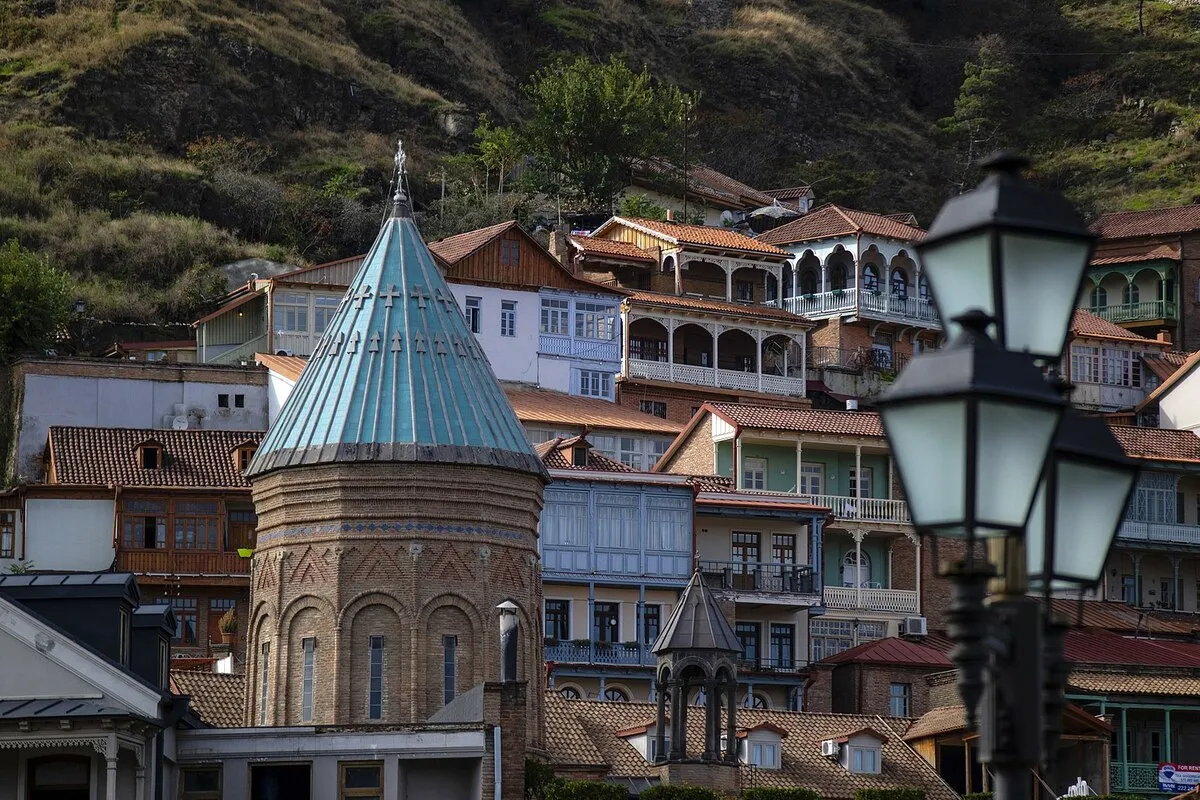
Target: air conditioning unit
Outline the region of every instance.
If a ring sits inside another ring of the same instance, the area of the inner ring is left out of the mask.
[[[831,739],[829,740],[824,740],[820,742],[822,756],[829,758],[837,758],[839,754],[839,743],[835,740]]]
[[[904,617],[901,629],[904,635],[909,636],[925,636],[928,634],[927,625],[927,620],[924,616]]]

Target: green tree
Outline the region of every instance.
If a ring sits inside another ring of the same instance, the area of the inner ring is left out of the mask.
[[[524,156],[524,149],[516,132],[510,127],[494,126],[487,114],[481,114],[477,125],[473,132],[476,140],[475,148],[478,153],[478,160],[485,169],[485,190],[491,175],[495,173],[497,181],[497,193],[503,195],[507,176]]]
[[[558,60],[540,70],[527,88],[533,109],[521,132],[527,150],[532,157],[531,188],[556,197],[581,201],[592,208],[606,210],[626,183],[633,162],[641,158],[674,156],[673,148],[681,142],[684,117],[691,97],[679,88],[654,81],[646,68],[636,73],[617,57],[602,65],[580,56],[572,60]]]
[[[40,350],[50,345],[63,329],[69,317],[71,305],[70,296],[71,281],[67,275],[51,266],[47,260],[24,248],[14,239],[0,247],[0,296],[5,300],[0,305],[0,363],[24,352]]]
[[[664,207],[650,199],[644,194],[634,194],[623,197],[618,208],[619,214],[624,217],[657,220],[665,220],[668,212]]]
[[[971,165],[980,157],[1001,144],[1004,139],[1014,128],[1015,116],[1014,89],[1019,77],[1002,39],[996,35],[980,38],[977,55],[964,64],[964,76],[952,115],[939,121],[940,127],[958,141],[964,152],[966,166]]]

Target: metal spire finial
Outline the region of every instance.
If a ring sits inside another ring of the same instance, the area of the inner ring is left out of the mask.
[[[402,140],[398,140],[394,163],[395,167],[393,180],[395,187],[393,198],[393,216],[403,216],[402,211],[407,211],[408,199],[404,187],[406,175],[405,167],[407,159],[407,155],[404,149]]]

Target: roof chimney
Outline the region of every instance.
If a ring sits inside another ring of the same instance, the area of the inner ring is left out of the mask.
[[[667,208],[665,214],[666,212],[666,221],[670,222],[674,222],[674,210]]]
[[[1162,328],[1158,333],[1156,338],[1158,342],[1168,344],[1172,343],[1171,331],[1166,328]]]
[[[571,257],[570,249],[567,240],[565,225],[556,225],[549,230],[548,250],[553,257],[562,264],[572,270]]]
[[[848,398],[845,403],[846,411],[857,411],[859,407],[859,403],[858,399],[854,398]]]

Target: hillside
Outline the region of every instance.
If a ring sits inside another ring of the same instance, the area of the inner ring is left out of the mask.
[[[511,124],[525,112],[522,87],[542,61],[557,54],[622,55],[635,65],[648,64],[655,77],[701,93],[695,130],[700,160],[761,187],[812,181],[819,197],[884,210],[914,210],[924,222],[966,175],[961,144],[941,131],[937,121],[953,112],[966,61],[977,58],[981,37],[992,35],[1007,59],[994,139],[1022,147],[1037,158],[1039,179],[1067,190],[1090,211],[1200,200],[1200,119],[1193,91],[1200,83],[1200,6],[1189,0],[1007,0],[499,0],[0,0],[0,241],[14,236],[72,273],[95,316],[118,321],[187,321],[224,289],[217,265],[250,256],[300,264],[360,252],[374,234],[395,136],[407,139],[419,205],[440,197],[441,156],[466,149],[478,113]]]

